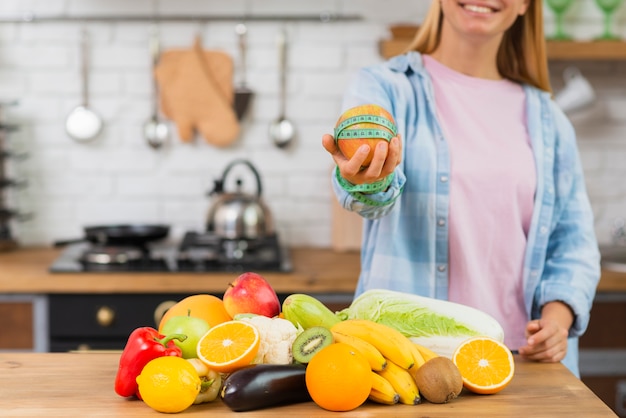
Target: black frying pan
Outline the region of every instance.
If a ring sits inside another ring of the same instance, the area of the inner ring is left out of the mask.
[[[139,246],[143,246],[149,242],[165,238],[168,235],[170,227],[166,225],[154,224],[118,224],[120,225],[90,226],[84,228],[85,237],[81,239],[54,242],[56,247],[72,243],[87,241],[103,245]]]

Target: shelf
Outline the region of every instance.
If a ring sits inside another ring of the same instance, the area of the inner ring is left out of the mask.
[[[594,60],[615,61],[626,60],[626,42],[622,41],[547,41],[547,52],[549,60]],[[411,42],[411,38],[399,38],[397,39],[382,40],[379,45],[379,50],[382,57],[387,59],[399,54],[403,53],[407,45]]]
[[[69,23],[73,22],[77,23],[92,22],[116,23],[129,22],[135,23],[140,22],[191,22],[202,23],[216,21],[263,21],[267,22],[280,21],[303,21],[327,23],[327,22],[348,21],[354,21],[361,20],[361,16],[357,15],[340,14],[336,14],[329,12],[323,12],[318,14],[296,15],[282,14],[270,15],[250,15],[246,14],[220,15],[204,15],[200,14],[188,15],[184,14],[164,15],[47,15],[38,15],[29,13],[21,15],[0,15],[0,23]]]
[[[607,60],[611,61],[620,60],[626,60],[626,42],[622,41],[547,41],[547,51],[549,59],[554,60]]]

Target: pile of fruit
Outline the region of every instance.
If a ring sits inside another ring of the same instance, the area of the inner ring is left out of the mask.
[[[513,359],[510,351],[498,340],[488,336],[474,336],[459,344],[451,358],[437,353],[425,345],[416,343],[394,327],[370,319],[360,318],[346,319],[331,311],[316,298],[305,294],[291,294],[281,304],[274,289],[261,275],[250,272],[241,275],[228,286],[222,298],[204,294],[193,295],[183,299],[167,311],[156,328],[142,327],[132,332],[121,355],[114,389],[119,396],[139,398],[156,411],[170,413],[181,412],[194,405],[219,399],[233,411],[247,411],[281,405],[312,401],[321,408],[332,411],[350,411],[367,402],[385,405],[401,404],[416,405],[425,400],[432,403],[448,403],[461,394],[463,388],[478,393],[497,393],[509,383],[513,375]]]

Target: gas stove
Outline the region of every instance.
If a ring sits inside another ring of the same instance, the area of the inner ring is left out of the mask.
[[[287,272],[292,269],[288,251],[280,245],[277,234],[252,240],[224,239],[210,232],[192,232],[186,232],[180,244],[173,244],[154,242],[140,246],[132,245],[103,245],[86,241],[72,243],[66,246],[61,254],[52,264],[48,270],[53,273],[78,272],[110,273],[117,272],[169,272],[173,273],[184,272],[195,272],[199,273],[216,272],[272,271]]]

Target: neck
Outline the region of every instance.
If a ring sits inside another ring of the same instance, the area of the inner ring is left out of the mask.
[[[493,38],[488,40],[465,37],[455,36],[451,33],[451,29],[444,24],[442,28],[441,39],[437,49],[431,54],[437,61],[458,72],[474,77],[494,80],[498,80],[502,79],[497,67],[496,59],[499,46],[501,41],[501,37]]]

